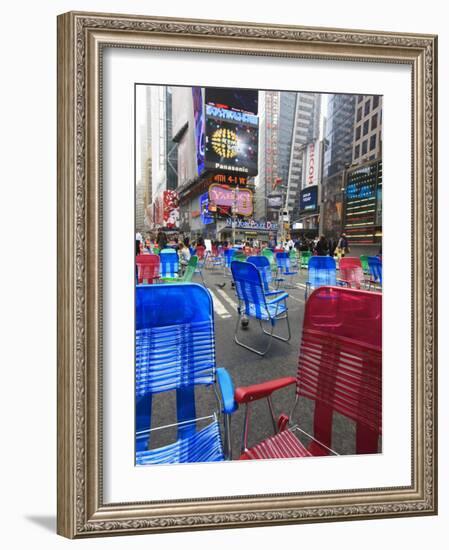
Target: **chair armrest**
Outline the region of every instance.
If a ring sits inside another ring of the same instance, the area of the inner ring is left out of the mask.
[[[270,300],[267,303],[271,304],[279,302],[279,301],[287,299],[289,295],[285,292],[281,292],[283,293]]]
[[[277,295],[284,292],[283,290],[275,290],[271,291],[265,292],[265,296],[272,296]]]
[[[236,403],[234,399],[234,386],[230,375],[225,368],[217,368],[217,381],[220,389],[223,405],[223,412],[226,414],[232,414],[238,408]]]
[[[292,377],[284,377],[281,378],[262,383],[249,386],[236,388],[234,395],[235,395],[235,401],[240,404],[246,403],[270,396],[273,392],[293,384],[296,384],[296,378]]]

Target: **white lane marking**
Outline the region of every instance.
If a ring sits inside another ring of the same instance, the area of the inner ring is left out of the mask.
[[[304,299],[297,298],[293,296],[290,293],[289,295],[289,299],[291,299],[295,301],[300,303],[304,303]]]
[[[208,290],[210,291],[213,301],[214,311],[222,318],[231,318],[231,316],[228,312],[224,306],[215,294],[211,289]]]
[[[233,300],[224,290],[217,288],[216,290],[223,299],[232,307],[234,311],[237,311],[237,306],[238,308],[236,301]]]

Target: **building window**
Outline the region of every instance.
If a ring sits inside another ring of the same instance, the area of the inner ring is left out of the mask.
[[[367,116],[370,110],[370,99],[368,99],[365,104],[364,111],[364,115]]]
[[[364,136],[368,133],[369,129],[369,122],[370,121],[366,120],[363,125],[363,134]]]
[[[357,112],[357,122],[359,122],[361,120],[362,116],[362,107],[360,107]]]
[[[378,117],[376,113],[372,118],[371,121],[371,128],[373,131],[376,127],[377,129],[377,123]]]
[[[376,146],[376,136],[375,134],[371,136],[370,141],[370,151],[375,150]]]
[[[360,139],[361,133],[361,127],[360,125],[356,127],[356,134],[355,139],[356,141]]]
[[[368,152],[367,151],[368,140],[364,140],[366,141],[363,141],[362,146],[362,155],[364,155]]]
[[[373,109],[375,109],[379,104],[379,96],[373,96]]]
[[[354,158],[358,158],[360,153],[360,147],[358,144],[355,148]]]

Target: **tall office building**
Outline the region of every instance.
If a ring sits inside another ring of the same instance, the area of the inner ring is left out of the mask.
[[[323,175],[321,193],[320,233],[324,233],[328,237],[337,237],[343,229],[343,209],[345,178],[346,170],[351,164],[353,160],[354,132],[357,96],[347,94],[333,94],[329,96],[326,123],[324,130],[324,148]]]
[[[305,164],[305,159],[306,147],[315,143],[319,136],[320,130],[321,98],[320,94],[300,92],[296,96],[296,104],[292,119],[294,123],[293,132],[289,157],[289,167],[286,173],[287,189],[285,206],[289,213],[291,221],[297,219],[300,211],[299,198],[304,179],[303,170]]]
[[[353,164],[359,164],[363,162],[380,159],[382,154],[382,97],[377,95],[375,96],[369,96],[359,95],[356,100],[355,111],[354,134],[352,160]]]
[[[136,171],[136,206],[135,219],[136,231],[144,232],[150,228],[151,221],[148,218],[148,206],[151,205],[152,197],[152,162],[151,139],[151,87],[147,86],[140,86],[137,90],[137,94],[138,100],[136,113],[138,128],[138,133],[136,136],[138,151],[139,164]]]

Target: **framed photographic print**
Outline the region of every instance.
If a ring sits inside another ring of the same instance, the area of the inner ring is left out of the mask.
[[[92,536],[433,514],[437,512],[436,427],[436,36],[71,12],[58,17],[58,533],[73,538]]]

